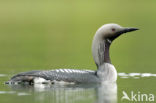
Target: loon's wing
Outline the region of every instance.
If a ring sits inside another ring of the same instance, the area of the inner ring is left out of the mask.
[[[55,70],[39,71],[33,71],[21,73],[16,75],[11,78],[10,82],[30,82],[30,83],[34,82],[34,79],[40,77],[38,78],[42,78],[46,80],[50,80],[51,82],[58,81],[70,82],[79,83],[83,83],[98,82],[99,79],[98,78],[96,75],[96,71],[87,70],[83,70],[67,69],[57,69]]]

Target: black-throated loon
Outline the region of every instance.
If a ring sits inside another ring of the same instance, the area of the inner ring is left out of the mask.
[[[92,48],[92,52],[93,58],[97,67],[97,71],[88,70],[84,70],[66,69],[46,70],[40,71],[33,71],[20,73],[14,76],[7,82],[5,82],[9,84],[20,83],[27,83],[31,84],[36,83],[54,83],[59,82],[78,83],[99,83],[105,81],[115,82],[117,79],[117,73],[115,68],[111,63],[110,57],[109,54],[109,48],[113,40],[120,36],[120,35],[124,33],[134,31],[139,29],[135,28],[129,28],[121,27],[120,25],[111,23],[113,24],[106,24],[101,27],[97,30],[93,39]]]

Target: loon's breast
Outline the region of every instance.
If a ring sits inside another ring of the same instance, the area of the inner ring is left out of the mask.
[[[95,83],[100,82],[100,81],[96,74],[96,71],[87,70],[83,70],[67,69],[57,69],[55,70],[40,71],[36,71],[26,72],[20,73],[12,77],[10,81],[6,82],[6,83],[10,84],[19,83],[30,83],[28,84],[37,83],[53,83],[51,84],[60,82],[63,83],[61,82],[76,83]]]

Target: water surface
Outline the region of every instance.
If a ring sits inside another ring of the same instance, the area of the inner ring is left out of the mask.
[[[25,102],[34,103],[41,103],[45,102],[50,103],[101,103],[121,103],[121,102],[125,103],[129,103],[130,101],[130,100],[124,99],[121,98],[124,96],[123,92],[126,92],[130,97],[131,92],[133,92],[138,95],[145,93],[148,95],[151,94],[155,94],[155,88],[150,88],[154,86],[154,82],[156,78],[156,74],[148,73],[118,73],[118,79],[117,83],[91,84],[80,84],[72,85],[74,84],[66,85],[58,85],[60,84],[52,85],[45,84],[25,85],[5,85],[4,83],[8,78],[8,74],[0,74],[0,84],[1,82],[0,89],[0,95],[1,99],[0,101],[3,103],[16,102],[14,103],[22,102],[27,103]],[[137,101],[131,101],[132,102],[132,103]],[[4,98],[4,97],[8,97],[9,98]]]

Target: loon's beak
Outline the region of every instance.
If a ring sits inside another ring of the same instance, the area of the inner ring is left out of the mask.
[[[137,28],[123,28],[122,30],[116,33],[117,35],[117,37],[121,35],[122,34],[133,31],[140,30]]]
[[[124,28],[121,32],[122,33],[120,34],[129,32],[139,30],[138,28]]]
[[[137,28],[124,28],[120,31],[115,33],[117,34],[116,35],[112,37],[109,38],[112,42],[114,39],[118,37],[122,34],[133,31],[140,30]]]

